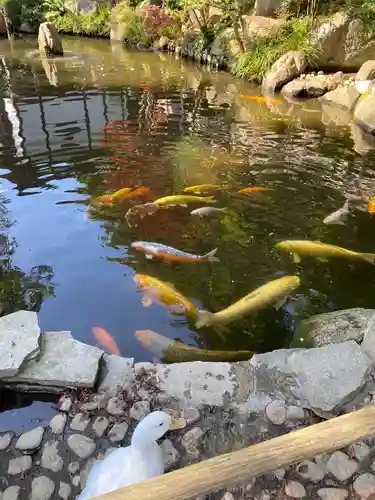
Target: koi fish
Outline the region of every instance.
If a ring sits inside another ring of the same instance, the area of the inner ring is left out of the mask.
[[[241,99],[245,100],[249,100],[259,102],[278,104],[281,104],[282,102],[281,100],[272,98],[266,98],[262,96],[244,95],[239,95],[238,97]]]
[[[220,260],[215,255],[218,249],[217,248],[203,255],[198,255],[182,251],[163,244],[152,242],[137,241],[131,244],[131,247],[140,252],[144,252],[147,259],[153,259],[153,258],[172,262],[216,262]]]
[[[124,197],[125,196],[132,191],[132,188],[124,187],[126,188],[122,188],[115,192],[110,194],[105,194],[98,197],[94,200],[102,204],[109,205],[113,204],[113,202],[117,201],[121,201]]]
[[[189,195],[171,195],[173,196],[168,196],[158,199],[154,201],[159,207],[171,207],[179,205],[185,207],[190,203],[217,203],[213,196],[204,197]]]
[[[227,213],[229,209],[225,208],[205,207],[204,207],[193,210],[190,214],[191,215],[195,215],[201,217],[202,217],[209,215],[213,215],[221,213]]]
[[[349,200],[347,199],[342,207],[329,215],[323,220],[323,223],[327,225],[334,225],[332,224],[343,225],[347,221],[349,214]]]
[[[186,193],[198,194],[202,194],[216,190],[221,190],[226,188],[229,186],[223,185],[207,184],[203,184],[201,185],[193,186],[185,188],[184,191]]]
[[[238,190],[238,193],[244,193],[259,192],[263,192],[267,190],[267,188],[261,187],[249,187]]]
[[[178,341],[173,340],[163,336],[152,330],[137,330],[135,336],[140,343],[149,350],[164,363],[196,361],[243,361],[252,358],[253,352],[245,350],[237,351],[208,350],[186,345]]]
[[[300,279],[296,276],[284,276],[284,277],[274,280],[258,288],[227,308],[216,313],[212,313],[207,311],[197,311],[196,328],[213,325],[225,325],[240,317],[276,302],[280,304],[285,301],[286,297],[300,285]]]
[[[99,327],[93,327],[93,329],[92,329],[94,337],[98,340],[99,344],[109,352],[113,354],[120,355],[121,355],[121,352],[112,336],[103,328]]]
[[[133,191],[127,195],[127,199],[133,199],[131,198],[141,197],[149,195],[150,191],[150,189],[146,187],[142,186]]]
[[[368,202],[368,212],[371,214],[375,214],[375,197],[372,197]]]
[[[197,307],[179,292],[169,283],[164,282],[156,278],[146,275],[136,274],[133,278],[138,288],[143,292],[142,303],[144,307],[150,307],[154,301],[155,302],[167,307],[176,314],[185,314],[194,318],[197,312]]]
[[[338,257],[350,259],[360,259],[372,264],[375,264],[375,254],[367,253],[360,253],[336,246],[319,242],[320,241],[308,241],[291,240],[287,241],[283,241],[276,244],[275,247],[280,250],[286,251],[293,254],[293,261],[298,264],[301,260],[301,255],[307,255],[316,257],[320,260],[325,261],[330,257]]]
[[[152,202],[148,203],[147,203],[140,205],[136,205],[131,208],[126,212],[125,217],[130,228],[131,226],[132,228],[131,219],[134,217],[138,217],[142,219],[147,216],[152,215],[158,211],[159,209],[158,205]]]

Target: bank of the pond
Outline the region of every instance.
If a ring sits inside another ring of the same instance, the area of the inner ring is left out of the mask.
[[[290,431],[373,403],[375,388],[373,377],[375,370],[375,310],[353,309],[317,316],[304,323],[298,333],[301,342],[322,346],[308,349],[284,349],[254,356],[251,360],[238,363],[193,362],[172,364],[134,363],[134,360],[106,354],[99,349],[75,341],[68,332],[41,333],[34,313],[21,311],[0,319],[2,356],[0,363],[2,383],[15,389],[30,390],[59,391],[63,393],[57,406],[57,412],[48,425],[40,425],[20,435],[15,435],[11,428],[0,435],[0,473],[3,480],[3,499],[73,499],[84,486],[95,459],[101,459],[117,447],[128,443],[137,423],[153,409],[164,409],[183,416],[188,424],[184,430],[171,433],[161,444],[167,470],[180,467],[280,435]],[[250,483],[228,491],[214,492],[206,498],[264,499],[279,495],[295,498],[320,498],[324,500],[352,498],[367,498],[375,492],[375,440],[371,439],[330,454],[326,454],[258,478]]]

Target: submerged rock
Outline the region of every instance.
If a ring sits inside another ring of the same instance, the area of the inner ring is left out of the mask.
[[[354,86],[340,86],[334,90],[326,93],[320,99],[325,102],[341,107],[349,109],[350,111],[353,110],[360,96],[359,92],[358,92]]]
[[[289,51],[278,59],[272,66],[263,79],[262,87],[264,92],[274,92],[293,79],[303,73],[307,66],[307,59],[306,54],[302,51]]]
[[[362,341],[366,330],[372,320],[375,319],[375,310],[359,308],[350,309],[315,315],[301,322],[297,328],[296,333],[296,337],[303,338],[307,345],[311,345],[314,347],[319,347],[331,344],[341,343],[352,339],[358,343]]]
[[[61,40],[59,35],[54,25],[47,22],[40,24],[39,28],[38,37],[38,42],[39,50],[43,56],[48,56],[55,55],[59,56],[63,56],[63,48]]]

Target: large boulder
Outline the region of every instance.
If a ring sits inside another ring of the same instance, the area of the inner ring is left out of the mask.
[[[354,119],[357,124],[367,132],[371,134],[375,135],[375,91],[373,90],[367,94],[363,94],[358,101],[355,107],[354,112]]]
[[[63,48],[61,40],[59,35],[54,25],[51,23],[46,22],[39,25],[38,42],[39,50],[42,55],[49,56],[53,55],[58,56],[63,56]]]
[[[305,70],[308,64],[306,54],[302,51],[289,51],[278,59],[272,66],[270,70],[263,79],[262,87],[264,92],[273,92],[279,89],[284,85],[298,76]]]
[[[375,41],[359,19],[351,19],[346,13],[338,12],[333,16],[323,21],[314,28],[309,35],[310,41],[319,51],[319,55],[316,62],[317,66],[323,69],[329,69],[338,68],[348,70],[358,70],[364,62],[374,57],[375,53]]]
[[[284,22],[283,20],[270,18],[268,17],[252,15],[243,15],[242,18],[242,22],[243,30],[242,35],[246,45],[251,46],[263,39],[270,37]]]
[[[281,0],[256,0],[255,2],[254,11],[255,15],[262,16],[274,16],[280,8],[282,3]]]
[[[352,122],[350,125],[350,131],[351,137],[353,141],[353,150],[357,153],[363,156],[366,156],[372,153],[375,149],[375,136],[368,134],[360,127],[355,123]],[[367,202],[365,210],[367,211]]]
[[[319,97],[323,95],[329,90],[330,86],[330,79],[322,75],[318,75],[320,76],[305,78],[307,79],[297,79],[292,81],[285,85],[282,89],[282,94],[287,97],[296,98],[315,98]]]
[[[364,81],[371,80],[375,79],[375,60],[369,60],[362,64],[362,65],[356,75],[355,80],[358,81]]]
[[[341,86],[332,91],[325,93],[320,99],[323,101],[340,107],[349,109],[350,111],[353,110],[360,96],[359,92],[358,92],[354,86],[345,85],[347,86]]]

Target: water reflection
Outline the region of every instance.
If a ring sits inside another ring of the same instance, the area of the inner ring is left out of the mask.
[[[298,267],[273,248],[279,239],[299,238],[316,239],[365,252],[375,249],[374,221],[364,210],[366,197],[374,193],[373,142],[341,117],[332,116],[316,102],[297,103],[239,99],[240,95],[256,95],[259,90],[224,73],[209,73],[186,62],[165,55],[131,52],[102,40],[66,39],[65,48],[76,56],[54,61],[31,60],[26,54],[30,47],[17,41],[10,52],[9,46],[1,42],[4,96],[0,104],[2,136],[0,150],[1,177],[9,193],[11,211],[18,223],[9,232],[20,243],[14,254],[19,269],[30,269],[44,261],[54,270],[55,298],[42,304],[40,318],[43,329],[69,329],[78,339],[93,344],[92,327],[102,327],[110,331],[123,354],[147,360],[150,354],[134,339],[135,330],[152,329],[163,335],[213,349],[267,350],[289,344],[296,320],[311,313],[353,306],[372,307],[374,269],[360,263],[334,262],[324,264],[308,259]],[[154,276],[172,284],[198,306],[215,312],[266,282],[284,274],[300,274],[302,283],[297,300],[278,310],[271,308],[234,324],[224,341],[211,329],[198,330],[183,318],[172,318],[161,306],[143,307],[132,278],[135,272]],[[146,186],[151,191],[143,202],[181,191],[184,187],[201,183],[226,184],[237,189],[253,185],[267,187],[270,191],[237,196],[234,189],[218,193],[216,206],[230,209],[222,217],[197,219],[184,207],[158,212],[129,227],[124,214],[140,200],[132,199],[107,207],[93,207],[92,199],[122,188]],[[135,240],[158,241],[198,255],[218,247],[219,264],[200,266],[151,262],[128,247]],[[325,226],[322,219],[342,205],[347,194],[359,195],[363,201],[346,227]],[[31,276],[45,285],[52,276],[45,269]]]

